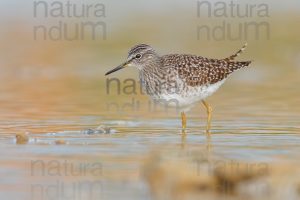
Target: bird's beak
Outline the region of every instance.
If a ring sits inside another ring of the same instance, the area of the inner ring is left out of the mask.
[[[115,68],[107,72],[105,75],[106,76],[112,73],[124,68],[128,66],[129,65],[131,60],[129,60],[127,61]]]

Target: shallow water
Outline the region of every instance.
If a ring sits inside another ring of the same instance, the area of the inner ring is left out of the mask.
[[[149,112],[147,106],[142,106],[138,109],[130,107],[118,111],[113,107],[108,110],[108,104],[112,102],[121,105],[132,102],[132,95],[106,94],[103,88],[106,81],[77,77],[65,77],[58,79],[15,80],[1,85],[0,100],[1,104],[0,129],[1,154],[0,159],[1,166],[0,195],[8,199],[70,199],[73,194],[73,199],[146,199],[155,198],[156,190],[148,176],[151,166],[157,164],[153,156],[158,156],[166,160],[171,159],[180,166],[183,161],[192,166],[197,165],[193,160],[210,159],[209,163],[220,161],[228,162],[232,161],[244,163],[265,164],[272,167],[278,163],[290,163],[300,158],[300,108],[298,83],[291,74],[287,74],[284,85],[272,80],[253,82],[245,82],[235,79],[229,81],[213,96],[208,99],[214,109],[213,114],[212,134],[209,138],[205,133],[205,109],[199,104],[188,113],[188,129],[185,136],[181,133],[179,115],[173,110],[166,112],[161,109]],[[88,129],[95,130],[100,125],[110,127],[110,133],[87,134]],[[17,144],[16,134],[24,134],[30,139],[24,144]],[[147,105],[148,97],[136,95],[134,100],[139,100],[141,105]],[[87,180],[94,188],[81,185]],[[169,177],[168,168],[160,177]],[[294,199],[292,192],[285,195],[286,198]],[[194,177],[201,179],[196,169]],[[222,194],[217,197],[221,199],[227,194]],[[270,196],[270,200],[278,197]],[[176,177],[177,170],[172,176]]]

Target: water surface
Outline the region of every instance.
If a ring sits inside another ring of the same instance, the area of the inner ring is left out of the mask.
[[[190,167],[188,171],[200,180],[204,180],[199,173],[199,168],[204,167],[197,161],[202,160],[212,168],[221,160],[226,167],[231,161],[255,165],[253,171],[264,164],[270,168],[281,165],[285,166],[299,159],[300,145],[300,126],[299,81],[293,78],[297,75],[292,73],[283,76],[281,82],[265,79],[251,79],[244,81],[237,79],[230,80],[214,95],[208,99],[214,109],[213,114],[212,134],[209,138],[205,133],[206,112],[200,103],[188,113],[188,129],[184,137],[181,132],[179,115],[173,110],[166,112],[162,109],[148,111],[148,97],[140,95],[129,95],[105,94],[105,80],[96,78],[76,77],[76,76],[47,79],[13,80],[9,82],[2,82],[0,98],[1,107],[0,126],[1,157],[0,155],[1,171],[0,192],[1,196],[11,199],[67,199],[74,195],[78,199],[141,199],[160,198],[161,192],[153,185],[157,179],[164,183],[160,188],[171,199],[174,194],[168,192],[175,182],[182,183],[178,180],[193,181],[184,175],[185,179],[179,178],[182,171],[186,170],[183,163]],[[97,133],[87,132],[88,129],[94,130],[100,125],[111,128],[109,133]],[[26,134],[30,140],[24,144],[16,144],[16,134]],[[131,104],[133,99],[140,102],[140,108],[122,105]],[[284,196],[291,199],[297,198],[297,193],[290,192]],[[257,199],[267,197],[262,194],[249,191]],[[277,188],[276,181],[270,181],[270,188]],[[291,190],[296,192],[298,186],[292,182]],[[221,192],[217,198],[222,198],[233,194],[225,194]],[[120,107],[109,107],[109,103],[115,103]],[[81,185],[87,180],[92,186]],[[162,169],[160,175],[156,175],[156,169]],[[171,177],[177,181],[166,182]],[[271,179],[278,176],[272,172]],[[239,191],[235,198],[242,197]],[[179,190],[183,194],[190,190]],[[284,173],[278,177],[290,176]],[[204,195],[197,190],[196,195]],[[271,194],[270,199],[278,198]],[[212,195],[219,192],[207,192]],[[173,164],[168,164],[171,160]]]

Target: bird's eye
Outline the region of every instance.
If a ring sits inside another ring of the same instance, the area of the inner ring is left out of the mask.
[[[135,57],[138,59],[141,58],[141,54],[137,54]]]

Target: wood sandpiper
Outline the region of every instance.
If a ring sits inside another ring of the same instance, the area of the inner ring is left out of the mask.
[[[249,65],[252,61],[235,61],[234,59],[244,51],[247,45],[246,44],[234,54],[224,59],[214,59],[206,58],[201,56],[185,54],[171,54],[160,56],[151,46],[144,44],[139,44],[130,49],[127,60],[119,66],[107,72],[105,75],[108,75],[114,72],[129,66],[135,66],[139,71],[139,76],[144,90],[155,100],[160,100],[170,102],[174,102],[181,112],[182,126],[183,132],[186,128],[186,117],[185,112],[191,108],[196,102],[201,101],[207,111],[207,123],[206,130],[209,134],[211,125],[211,116],[212,108],[204,99],[211,95],[223,84],[230,74],[239,69]]]

